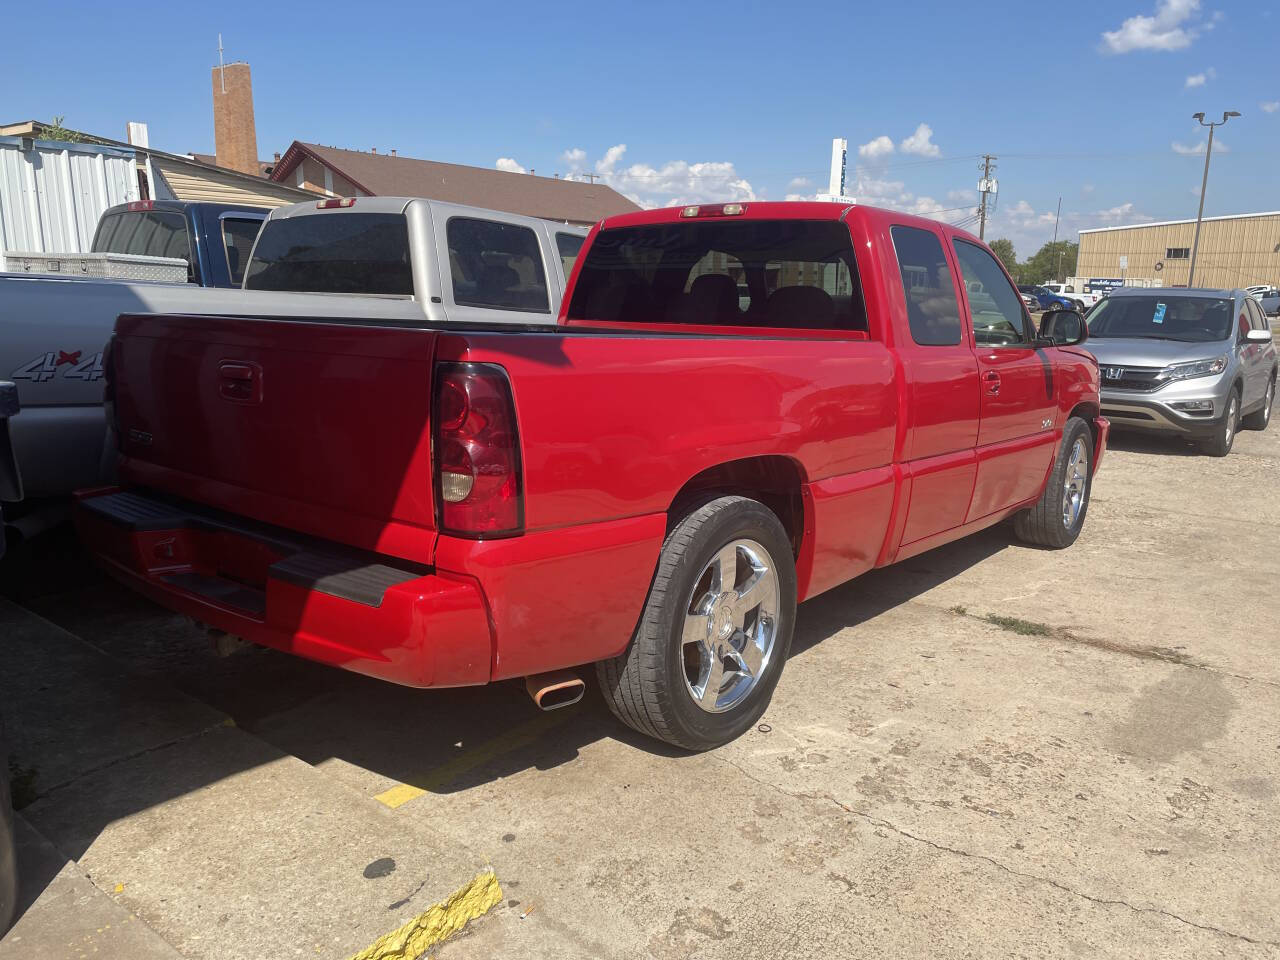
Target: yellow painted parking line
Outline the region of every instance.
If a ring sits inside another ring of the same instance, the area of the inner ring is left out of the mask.
[[[393,810],[426,793],[441,789],[465,774],[492,760],[528,745],[550,730],[568,720],[576,711],[564,709],[539,714],[528,721],[483,742],[419,777],[414,777],[410,783],[401,783],[375,796],[377,800]]]
[[[502,900],[503,894],[494,872],[490,869],[481,873],[449,897],[395,930],[381,937],[368,947],[351,956],[348,960],[417,960],[433,947],[443,942],[462,930],[468,922],[485,914]]]

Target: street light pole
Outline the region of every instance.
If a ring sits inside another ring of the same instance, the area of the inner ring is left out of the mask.
[[[1196,224],[1191,251],[1189,271],[1187,286],[1193,288],[1198,247],[1202,221],[1206,188],[1214,136],[1214,128],[1219,125],[1223,125],[1232,117],[1239,117],[1241,113],[1234,111],[1226,111],[1221,122],[1204,123],[1204,112],[1194,114],[1193,118],[1197,120],[1201,126],[1207,126],[1210,130],[1206,147],[1206,158],[1202,180]]]

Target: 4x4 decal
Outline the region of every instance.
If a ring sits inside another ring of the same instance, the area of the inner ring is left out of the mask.
[[[62,379],[92,381],[101,379],[103,375],[102,352],[96,353],[82,360],[83,351],[65,351],[60,350],[44,353],[21,365],[8,376],[12,380],[27,380],[35,382],[45,382],[53,379],[61,374]]]

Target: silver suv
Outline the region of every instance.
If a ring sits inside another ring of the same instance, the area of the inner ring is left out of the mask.
[[[1102,411],[1117,428],[1160,431],[1198,441],[1206,453],[1220,457],[1229,453],[1239,426],[1262,430],[1268,425],[1277,379],[1277,356],[1268,319],[1255,299],[1243,290],[1120,288],[1098,304],[1087,318],[1089,333],[1087,348],[1099,359]]]

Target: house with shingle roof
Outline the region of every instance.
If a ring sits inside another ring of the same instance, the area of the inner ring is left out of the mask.
[[[606,185],[398,156],[394,150],[389,153],[364,152],[295,141],[273,166],[269,179],[279,183],[336,196],[399,196],[420,197],[582,225],[591,225],[608,216],[635,211],[642,208]]]

